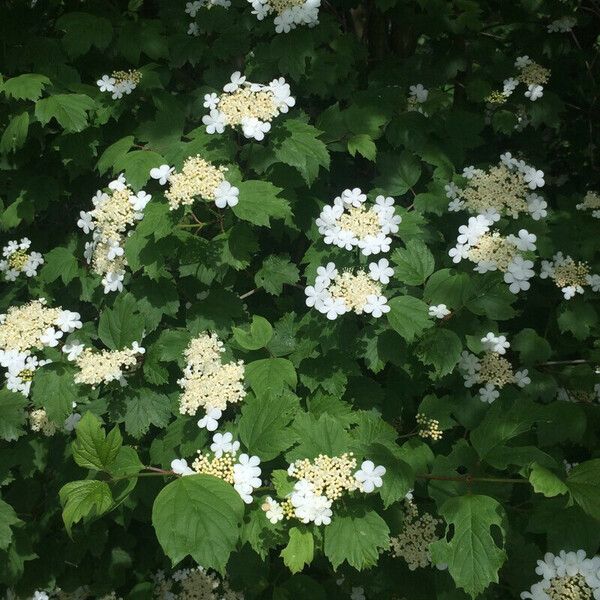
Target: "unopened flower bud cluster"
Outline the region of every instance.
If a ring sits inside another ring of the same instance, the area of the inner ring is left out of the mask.
[[[169,202],[169,210],[175,210],[181,206],[191,206],[197,198],[213,201],[218,208],[232,207],[238,204],[239,189],[228,182],[225,178],[226,168],[222,166],[215,166],[198,155],[187,158],[184,162],[181,172],[176,172],[174,168],[168,165],[164,165],[151,169],[150,176],[162,185],[168,184],[168,190],[164,193]]]
[[[589,286],[593,292],[600,292],[600,275],[596,274],[591,274],[589,267],[586,262],[576,261],[570,256],[566,256],[561,252],[557,252],[551,261],[542,260],[540,276],[543,279],[549,278],[554,281],[555,285],[560,288],[566,300],[573,298],[577,294],[583,294],[585,287]]]
[[[430,439],[433,441],[439,441],[443,436],[443,432],[440,428],[439,421],[428,417],[422,413],[417,413],[416,418],[418,429],[418,436],[424,439]]]
[[[363,462],[360,469],[355,471],[357,463],[352,453],[345,453],[338,457],[331,457],[321,454],[312,460],[306,459],[297,460],[289,465],[288,475],[297,480],[292,491],[284,501],[280,502],[268,496],[262,506],[270,522],[274,524],[286,518],[295,518],[306,524],[327,525],[331,523],[333,501],[340,499],[343,495],[356,491],[370,493],[384,484],[382,478],[387,470],[382,466],[377,466],[369,460]]]
[[[463,351],[458,364],[459,369],[463,376],[465,387],[469,388],[476,384],[484,384],[479,390],[480,400],[492,404],[499,396],[499,390],[508,384],[515,384],[522,388],[531,383],[527,369],[514,372],[511,364],[504,356],[510,345],[505,336],[488,332],[481,340],[485,352],[481,358],[467,351]]]
[[[244,374],[244,364],[242,360],[224,364],[221,359],[221,355],[224,351],[223,344],[214,333],[205,333],[192,340],[184,352],[187,362],[182,378],[177,381],[183,391],[179,401],[179,409],[181,414],[196,415],[199,409],[203,409],[206,414],[198,423],[199,427],[214,431],[223,412],[229,404],[235,404],[243,400],[246,394],[243,384]]]
[[[250,82],[237,70],[231,75],[230,82],[224,86],[223,93],[219,96],[215,93],[205,95],[204,105],[210,112],[202,118],[208,134],[223,133],[226,126],[234,128],[239,127],[245,138],[261,141],[271,128],[271,121],[280,114],[288,112],[289,108],[295,106],[295,99],[291,96],[290,87],[283,78],[275,79],[267,85]]]
[[[353,312],[359,315],[367,313],[377,318],[390,311],[386,298],[382,293],[382,283],[388,283],[394,272],[386,259],[381,259],[376,263],[371,263],[369,272],[362,270],[350,271],[352,270],[339,271],[332,261],[325,266],[318,267],[314,285],[305,287],[306,305],[315,308],[329,319],[333,320],[348,312]]]
[[[130,70],[126,71],[113,71],[110,76],[105,74],[96,82],[101,92],[111,93],[112,99],[120,99],[125,95],[130,95],[135,89],[141,81],[142,75],[138,70]]]
[[[15,240],[9,241],[7,245],[3,248],[2,254],[3,258],[0,261],[0,273],[3,273],[6,281],[15,281],[19,275],[24,274],[28,277],[32,277],[37,275],[37,269],[44,261],[42,254],[35,252],[27,252],[31,245],[31,241],[27,238],[23,238],[19,241]]]
[[[163,571],[158,571],[153,578],[154,585],[153,596],[157,600],[243,600],[243,595],[231,589],[227,580],[220,578],[217,574],[208,571],[200,566],[193,568],[185,568],[175,571],[167,577]]]
[[[125,241],[130,229],[135,223],[143,218],[144,210],[151,198],[144,190],[134,193],[127,183],[122,173],[117,179],[108,184],[109,192],[98,191],[92,199],[94,208],[89,212],[81,211],[77,225],[87,234],[92,233],[92,241],[86,243],[84,256],[94,272],[102,277],[105,293],[123,290],[123,280],[127,263],[124,253]]]
[[[347,250],[352,250],[357,247],[361,249],[362,254],[366,256],[389,252],[392,240],[388,235],[397,233],[402,219],[395,212],[394,199],[380,195],[376,197],[374,204],[367,204],[367,196],[358,188],[344,190],[340,196],[336,197],[331,205],[325,205],[316,221],[319,231],[323,236],[325,244],[331,244]]]
[[[318,24],[319,10],[321,4],[321,0],[248,0],[253,9],[252,12],[258,20],[262,20],[272,14],[276,15],[273,20],[276,33],[287,33],[298,26],[306,25],[310,27],[314,27]]]
[[[484,170],[470,166],[463,169],[461,187],[453,182],[445,186],[447,197],[451,200],[447,208],[452,212],[465,211],[472,215],[482,215],[492,222],[497,222],[504,216],[516,219],[522,215],[530,215],[535,221],[547,216],[547,202],[534,191],[544,186],[544,172],[513,157],[509,151],[501,156],[498,164]]]
[[[593,191],[588,191],[585,196],[582,202],[576,205],[577,210],[591,211],[592,217],[600,219],[600,193]]]
[[[72,359],[79,370],[74,377],[75,383],[89,385],[93,388],[103,383],[110,383],[118,380],[122,386],[126,385],[124,374],[129,371],[137,364],[138,356],[145,353],[145,349],[141,347],[135,341],[131,347],[118,350],[98,350],[80,345],[76,349],[71,355],[75,354]]]
[[[28,397],[35,370],[51,362],[50,360],[42,359],[35,355],[35,351],[42,350],[47,347],[56,347],[65,333],[70,333],[82,327],[79,313],[57,308],[48,308],[44,297],[18,307],[14,306],[9,308],[6,314],[0,315],[0,365],[7,370],[5,374],[8,389]]]
[[[233,436],[230,432],[214,434],[209,453],[198,449],[198,455],[190,467],[185,459],[174,459],[170,465],[174,473],[183,476],[191,475],[198,473],[210,475],[223,480],[232,485],[246,504],[250,504],[253,499],[252,495],[255,489],[262,485],[261,479],[260,458],[243,453],[239,454],[240,443],[233,440]]]

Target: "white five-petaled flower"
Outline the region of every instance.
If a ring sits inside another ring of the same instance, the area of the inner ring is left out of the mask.
[[[372,461],[368,460],[362,463],[360,468],[354,475],[355,479],[360,485],[362,490],[367,493],[373,492],[375,488],[380,488],[383,484],[382,476],[387,472],[384,466],[376,466]]]
[[[495,386],[491,383],[486,383],[484,387],[480,388],[479,392],[480,398],[483,402],[491,403],[495,401],[499,396],[499,391],[496,390]]]
[[[43,333],[40,337],[40,340],[44,346],[52,347],[56,347],[63,335],[63,331],[57,330],[53,327],[48,327]]]
[[[514,376],[515,382],[519,387],[524,387],[530,384],[531,380],[528,374],[528,369],[524,369],[515,372]]]
[[[418,103],[423,103],[427,101],[429,92],[421,83],[414,85],[409,86],[409,92],[410,96],[415,98]]]
[[[523,176],[525,181],[530,189],[535,190],[536,188],[540,188],[544,186],[544,171],[538,170],[532,167],[528,167],[525,171]]]
[[[370,313],[374,318],[380,318],[384,313],[388,313],[390,311],[390,307],[387,303],[387,298],[382,295],[376,295],[372,294],[372,295],[367,296],[367,302],[363,308],[366,313]]]
[[[393,268],[389,266],[389,262],[386,258],[382,258],[377,262],[373,262],[369,264],[370,276],[371,278],[384,284],[388,284],[391,278],[394,274]]]
[[[215,197],[214,201],[216,206],[219,208],[225,208],[226,206],[233,207],[237,205],[239,201],[239,189],[236,187],[231,185],[228,181],[224,180],[219,185],[214,192]]]
[[[524,95],[532,101],[535,101],[543,96],[543,86],[531,84],[528,88]]]
[[[442,319],[451,314],[446,305],[442,303],[442,304],[430,306],[428,312],[429,316],[437,318]]]
[[[163,164],[158,167],[155,167],[150,170],[150,178],[157,180],[160,185],[165,185],[167,182],[171,173],[174,171],[174,167],[171,167],[167,164]]]
[[[505,354],[510,345],[505,336],[501,335],[497,336],[492,332],[488,332],[481,340],[485,347],[499,354]]]
[[[216,109],[218,105],[219,101],[219,96],[215,93],[204,94],[204,101],[203,105],[204,107],[209,109],[210,110]]]
[[[246,77],[241,75],[241,71],[235,71],[230,78],[230,82],[226,84],[223,88],[224,92],[230,93],[234,92],[246,81]]]
[[[85,234],[87,234],[96,227],[92,217],[90,213],[85,211],[80,211],[80,218],[77,222],[77,226],[83,230]]]
[[[114,90],[114,86],[116,82],[114,78],[107,75],[103,75],[101,79],[96,82],[101,92],[111,92]]]
[[[221,112],[216,109],[212,109],[209,114],[202,117],[202,121],[206,128],[206,132],[209,134],[219,133],[223,133],[225,128],[226,122],[225,116]]]
[[[211,451],[215,454],[216,457],[220,457],[226,452],[237,452],[240,446],[239,441],[233,441],[233,434],[229,432],[225,432],[224,434],[220,433],[214,434],[212,443],[210,447]]]
[[[218,422],[222,415],[222,410],[214,408],[209,410],[204,417],[199,420],[197,424],[199,428],[205,428],[209,431],[215,431],[218,426]]]

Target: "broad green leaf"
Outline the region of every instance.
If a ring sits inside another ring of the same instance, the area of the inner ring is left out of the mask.
[[[347,143],[348,147],[348,151],[351,156],[355,156],[357,152],[359,154],[368,160],[375,161],[377,152],[376,146],[372,138],[367,134],[361,133],[352,136],[349,138]]]
[[[142,388],[135,391],[134,395],[126,399],[125,426],[126,431],[134,437],[138,439],[148,432],[150,425],[163,428],[168,424],[171,417],[171,403],[169,397],[163,394],[159,393],[147,388]]]
[[[51,83],[49,78],[41,74],[27,73],[9,79],[0,84],[0,90],[7,96],[19,100],[31,100],[35,101],[40,98],[45,87]]]
[[[380,155],[377,161],[377,167],[380,174],[375,180],[377,187],[382,189],[389,195],[395,196],[404,194],[416,184],[420,178],[421,174],[421,166],[419,161],[411,151],[404,151],[400,155],[385,153]]]
[[[248,396],[244,403],[238,426],[239,436],[246,449],[251,453],[260,456],[262,461],[270,461],[286,450],[296,441],[296,437],[289,425],[295,415],[299,410],[299,402],[292,394],[284,394],[282,395],[269,394],[261,396]]]
[[[371,460],[377,465],[381,465],[386,468],[386,472],[382,479],[384,484],[377,490],[383,501],[385,508],[404,498],[409,490],[414,487],[415,474],[411,466],[399,457],[399,452],[394,452],[389,447],[379,443],[375,443],[370,448],[367,455],[369,460]]]
[[[150,170],[155,167],[159,166],[165,162],[164,158],[156,152],[149,150],[133,150],[119,156],[115,161],[113,165],[113,172],[119,172],[124,171],[128,183],[136,190],[142,187],[150,178]],[[146,210],[143,216],[146,217]]]
[[[431,544],[432,563],[447,563],[449,572],[457,586],[462,589],[473,598],[479,596],[490,584],[498,582],[498,571],[506,559],[506,553],[503,548],[498,546],[497,541],[504,540],[505,534],[505,516],[503,507],[491,497],[479,495],[451,497],[440,507],[439,512],[446,522],[447,526],[446,537]],[[493,531],[495,527],[498,534]]]
[[[232,208],[233,213],[239,218],[249,222],[255,225],[266,226],[270,226],[270,219],[283,219],[291,215],[291,210],[287,201],[277,196],[282,190],[269,182],[248,180],[242,182],[238,185],[239,191],[239,203]]]
[[[552,351],[549,343],[543,338],[536,333],[536,331],[530,328],[525,328],[516,335],[511,342],[512,348],[519,353],[520,363],[528,365],[541,363],[546,361],[550,358]]]
[[[20,393],[13,392],[3,387],[0,391],[0,439],[8,442],[16,440],[23,434],[23,427],[27,419],[27,415],[25,408],[28,403],[27,398]]]
[[[432,274],[427,281],[423,294],[424,300],[433,305],[443,303],[453,310],[462,307],[470,296],[471,284],[469,276],[465,273],[455,273],[450,269],[443,269]]]
[[[299,279],[299,270],[289,259],[281,256],[271,255],[265,259],[260,270],[255,274],[255,282],[257,286],[261,287],[270,294],[278,296],[282,293],[284,284],[295,284]]]
[[[229,556],[234,549],[240,534],[240,527],[244,511],[244,505],[238,493],[226,482],[209,475],[200,474],[178,478],[163,488],[155,499],[152,511],[152,522],[159,542],[165,553],[175,565],[189,555],[200,565],[223,572]]]
[[[83,480],[66,483],[59,492],[60,501],[63,507],[62,515],[66,530],[71,536],[72,526],[83,519],[90,519],[101,516],[112,507],[113,503],[112,495],[108,484],[104,481],[90,480]]]
[[[4,501],[0,497],[0,550],[7,550],[13,536],[12,527],[18,525],[23,522],[18,518],[16,513],[12,506]]]
[[[463,347],[460,339],[457,334],[448,329],[437,327],[427,331],[419,343],[416,349],[417,356],[422,363],[428,366],[432,366],[434,370],[433,372],[436,378],[440,378],[452,372],[460,358]]]
[[[12,118],[11,118],[0,139],[0,153],[7,154],[15,151],[23,146],[27,137],[29,125],[29,115],[26,111],[22,113]]]
[[[104,309],[100,316],[98,327],[98,334],[103,343],[110,349],[115,350],[131,346],[134,341],[141,341],[144,330],[144,317],[138,311],[137,304],[134,298],[131,294],[122,294],[117,299],[112,308]]]
[[[110,472],[122,445],[122,438],[118,428],[114,428],[106,435],[99,418],[90,412],[86,412],[78,424],[76,430],[76,439],[72,445],[74,461],[80,466],[89,469]]]
[[[115,165],[121,158],[127,154],[134,144],[134,136],[126,136],[107,147],[102,154],[99,159],[96,166],[100,174],[103,175],[115,166]]]
[[[570,301],[560,313],[557,320],[559,328],[562,333],[571,333],[577,340],[583,340],[589,337],[592,327],[596,325],[598,321],[598,316],[592,304],[584,303],[578,299]]]
[[[411,296],[395,296],[388,302],[390,309],[388,316],[388,320],[392,328],[408,342],[411,342],[426,329],[433,324],[428,315],[428,307],[423,301]]]
[[[282,358],[267,358],[248,363],[245,368],[245,377],[258,397],[270,393],[277,395],[287,387],[294,389],[297,383],[297,376],[293,365],[289,360]]]
[[[411,240],[406,243],[406,247],[402,249],[396,249],[392,255],[392,261],[394,264],[394,277],[405,284],[412,285],[421,285],[433,273],[434,267],[434,259],[432,254],[425,244],[419,240]]]
[[[567,493],[568,489],[567,485],[553,473],[549,470],[537,463],[533,463],[529,476],[529,480],[534,489],[535,492],[542,494],[547,497],[552,497]]]
[[[44,281],[51,282],[55,281],[60,278],[64,284],[67,284],[77,276],[78,272],[78,267],[77,260],[72,250],[64,247],[56,247],[44,255],[44,265],[40,273],[41,277]]]
[[[588,514],[600,521],[600,504],[598,500],[600,492],[600,459],[593,459],[576,465],[570,472],[567,478],[566,484],[575,502]]]
[[[79,399],[79,390],[73,379],[73,371],[61,365],[51,364],[35,371],[31,396],[35,405],[45,409],[49,419],[60,427],[73,410],[73,403]]]
[[[286,458],[289,462],[304,458],[314,458],[320,454],[331,456],[338,456],[348,451],[352,441],[351,437],[342,424],[335,418],[326,413],[322,414],[317,418],[313,415],[301,412],[296,417],[292,427],[299,444],[286,453]]]
[[[289,538],[287,546],[281,551],[280,555],[283,559],[284,564],[289,568],[292,573],[297,573],[303,570],[305,565],[310,565],[313,559],[314,551],[314,541],[312,533],[305,531],[301,531],[296,527],[292,527],[289,531]]]
[[[57,94],[37,101],[34,113],[43,126],[49,123],[53,118],[68,132],[79,132],[86,128],[88,124],[88,119],[87,112],[95,108],[96,104],[89,96],[82,94]]]
[[[255,314],[248,330],[236,327],[232,329],[233,335],[236,342],[243,348],[247,350],[257,350],[266,346],[272,337],[273,333],[273,329],[270,323],[264,318]]]
[[[80,12],[71,12],[61,16],[56,22],[57,28],[66,32],[62,40],[63,45],[70,56],[77,57],[87,53],[93,46],[101,50],[105,49],[111,41],[113,32],[112,25],[108,19],[88,13]]]
[[[389,529],[385,521],[375,511],[369,511],[361,516],[344,516],[335,514],[330,525],[325,528],[324,537],[324,553],[331,562],[335,571],[344,562],[358,570],[369,568],[377,563],[380,551],[389,546]]]

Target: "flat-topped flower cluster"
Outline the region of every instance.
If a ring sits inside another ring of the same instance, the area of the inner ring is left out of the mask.
[[[557,252],[550,261],[544,260],[542,262],[540,276],[543,279],[550,278],[558,288],[560,288],[566,300],[573,298],[577,294],[584,294],[584,288],[589,286],[594,292],[600,292],[600,275],[591,273],[588,265],[584,262],[576,261],[570,256],[566,256],[561,252]]]
[[[201,565],[196,567],[178,569],[167,576],[163,571],[158,571],[153,578],[154,585],[153,596],[156,600],[243,600],[244,595],[231,589],[227,580],[221,578],[216,574],[205,569]]]
[[[136,89],[142,78],[142,74],[136,69],[125,71],[115,71],[108,75],[103,75],[97,82],[97,86],[101,92],[111,94],[112,99],[119,99],[126,95],[130,95]]]
[[[319,10],[321,4],[321,0],[248,0],[253,9],[252,12],[258,20],[262,20],[272,14],[276,15],[273,20],[276,33],[287,33],[299,25],[306,25],[310,27],[314,27],[318,24]]]
[[[268,85],[250,82],[237,70],[231,75],[230,82],[225,85],[222,94],[218,95],[214,93],[205,95],[204,106],[210,110],[208,115],[203,116],[202,121],[206,127],[207,133],[211,134],[224,132],[226,126],[240,129],[245,138],[259,141],[263,140],[265,135],[271,128],[271,121],[280,114],[287,113],[290,107],[295,106],[295,99],[291,96],[290,87],[284,78],[273,79]]]
[[[94,208],[89,212],[81,211],[77,225],[87,234],[92,233],[92,242],[86,242],[84,255],[93,272],[101,276],[104,287],[104,293],[123,290],[123,283],[127,261],[124,254],[125,241],[132,226],[144,217],[144,210],[152,196],[141,190],[136,193],[127,185],[126,178],[122,174],[109,183],[107,192],[98,190],[92,201]]]
[[[9,241],[7,245],[3,248],[2,254],[3,258],[0,262],[0,273],[3,273],[6,281],[15,281],[19,275],[24,274],[28,277],[36,276],[38,267],[44,263],[43,255],[34,251],[28,252],[32,242],[27,238],[23,238],[19,241],[15,240]]]
[[[600,194],[595,191],[588,191],[584,197],[583,201],[575,206],[577,210],[590,211],[592,216],[596,218],[600,219]]]
[[[183,390],[179,402],[179,409],[181,414],[196,415],[199,409],[203,409],[205,414],[198,422],[198,426],[213,431],[217,428],[218,422],[228,405],[238,403],[243,400],[246,394],[243,383],[244,377],[244,364],[242,360],[223,364],[221,354],[225,351],[223,344],[214,333],[205,333],[191,340],[184,353],[187,363],[183,373],[183,377],[177,381]]]
[[[397,233],[402,219],[395,213],[394,198],[378,195],[373,204],[367,204],[367,196],[358,188],[344,190],[340,196],[336,197],[331,205],[325,205],[316,221],[319,231],[322,235],[326,244],[332,244],[347,250],[351,250],[358,247],[365,256],[389,252],[392,240],[388,235]]]

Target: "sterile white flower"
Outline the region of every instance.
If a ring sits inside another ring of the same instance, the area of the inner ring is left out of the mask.
[[[171,463],[171,468],[174,473],[184,476],[189,475],[193,475],[194,471],[189,467],[187,461],[184,459],[174,459]]]
[[[499,354],[505,354],[510,345],[505,336],[501,335],[497,336],[492,332],[488,332],[481,340],[484,346],[485,347]]]
[[[377,262],[373,262],[369,264],[370,274],[371,278],[384,284],[388,284],[391,278],[394,274],[393,268],[389,266],[389,262],[386,258],[382,258]]]
[[[159,185],[165,185],[169,179],[170,174],[175,170],[174,167],[170,167],[168,164],[164,164],[157,167],[155,167],[150,170],[150,175],[152,179],[158,180]]]
[[[415,98],[418,103],[424,103],[428,98],[429,91],[420,83],[415,85],[411,85],[409,88],[409,92],[410,96]]]
[[[449,315],[450,312],[445,304],[441,304],[435,305],[430,306],[428,312],[429,312],[429,316],[441,319]]]
[[[225,208],[226,206],[233,207],[239,203],[239,189],[236,187],[231,185],[228,181],[224,180],[219,185],[214,191],[215,199],[215,205],[219,208]]]
[[[515,383],[520,387],[524,387],[530,384],[532,379],[528,376],[528,372],[527,368],[522,370],[516,371],[514,376],[515,378]]]
[[[224,115],[220,111],[216,109],[212,109],[209,114],[202,117],[202,121],[205,126],[206,124],[206,132],[209,134],[219,133],[223,133],[225,128],[226,122]]]
[[[539,85],[530,84],[527,90],[524,95],[532,101],[535,101],[543,96],[543,86]]]
[[[383,484],[382,476],[387,472],[384,466],[376,466],[372,461],[368,460],[362,463],[360,469],[354,474],[355,478],[360,485],[362,490],[367,493],[373,492],[375,488],[380,488]]]
[[[246,81],[246,77],[241,75],[241,71],[235,71],[230,78],[230,82],[223,87],[223,91],[229,93],[234,92]]]
[[[199,420],[197,424],[199,428],[205,428],[209,431],[215,431],[218,426],[218,422],[222,415],[222,410],[216,409],[211,409],[206,413],[204,417]]]
[[[210,449],[217,457],[221,457],[226,452],[231,452],[236,453],[240,446],[239,441],[233,441],[233,433],[227,432],[223,434],[217,433],[213,436],[213,440]]]
[[[367,298],[367,302],[363,309],[366,313],[370,313],[373,317],[377,318],[381,317],[384,313],[388,313],[390,311],[390,307],[387,303],[387,297],[380,295],[368,295]]]
[[[484,402],[492,404],[499,396],[499,391],[496,390],[494,385],[488,382],[484,387],[479,389],[480,399]]]

